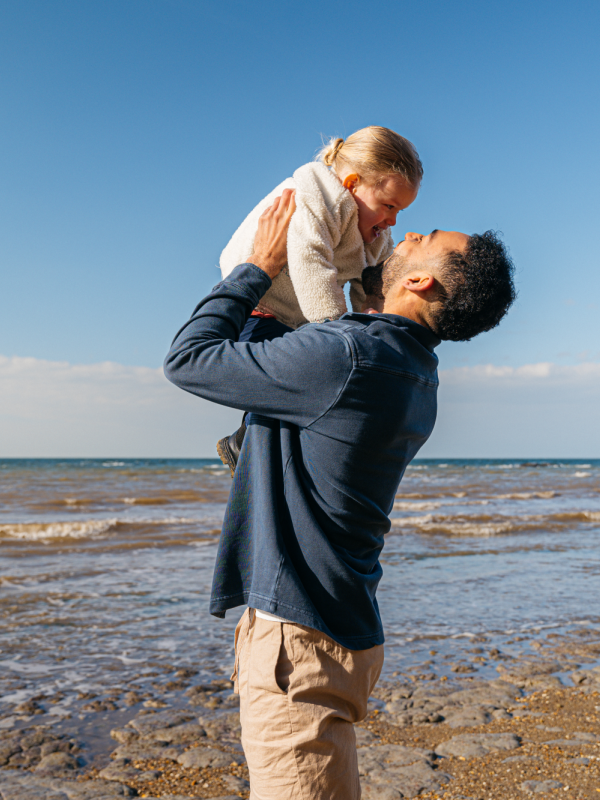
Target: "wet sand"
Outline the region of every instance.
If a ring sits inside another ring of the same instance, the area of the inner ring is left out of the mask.
[[[527,797],[593,798],[600,794],[600,631],[594,627],[566,635],[553,633],[534,641],[528,651],[517,658],[484,642],[465,642],[462,656],[439,678],[441,654],[432,649],[428,662],[383,681],[376,687],[367,719],[356,730],[364,800],[397,800],[404,797],[441,798],[448,800],[508,800]],[[6,800],[93,800],[126,797],[164,798],[168,799],[249,797],[248,776],[240,740],[238,701],[226,677],[203,684],[193,669],[161,665],[153,691],[140,692],[129,686],[117,686],[104,696],[82,697],[70,718],[50,714],[58,698],[39,696],[5,711],[0,721],[0,798]],[[94,730],[96,737],[91,747],[90,736]]]

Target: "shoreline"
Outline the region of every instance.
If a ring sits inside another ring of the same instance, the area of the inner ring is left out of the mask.
[[[430,651],[432,658],[420,666],[379,683],[370,702],[368,718],[356,728],[363,800],[399,800],[404,797],[452,800],[508,800],[530,796],[555,796],[584,800],[600,794],[600,631],[592,627],[568,635],[551,633],[531,644],[533,655],[510,656],[484,643],[465,649],[465,657],[453,665],[449,676],[434,673],[436,650]],[[140,797],[182,800],[219,797],[225,800],[248,796],[248,776],[240,740],[238,701],[227,678],[199,684],[195,670],[182,668],[154,694],[119,687],[104,697],[81,698],[80,714],[69,720],[47,713],[56,697],[34,697],[0,717],[0,799],[7,800],[107,800],[118,797]],[[97,730],[96,754],[90,759],[90,744],[75,734]],[[483,679],[477,671],[495,664],[496,677]],[[111,724],[110,740],[102,732],[105,723]]]

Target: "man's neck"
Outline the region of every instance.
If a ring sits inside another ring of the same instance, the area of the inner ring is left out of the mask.
[[[390,302],[384,300],[381,304],[381,313],[398,315],[411,320],[430,330],[430,328],[422,313],[422,301],[417,297],[411,294],[396,297]]]

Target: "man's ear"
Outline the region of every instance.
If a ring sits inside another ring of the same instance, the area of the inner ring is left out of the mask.
[[[348,189],[353,195],[360,182],[360,176],[355,173],[351,173],[344,178],[343,184],[344,188]]]
[[[434,288],[435,282],[435,278],[428,272],[420,270],[414,270],[404,275],[400,281],[401,285],[410,292],[424,293]]]

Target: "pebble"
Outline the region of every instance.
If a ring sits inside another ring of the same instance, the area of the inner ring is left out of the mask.
[[[536,779],[523,782],[519,787],[524,791],[536,793],[543,793],[548,792],[554,789],[559,789],[563,787],[562,783],[558,781],[552,780],[537,781]]]
[[[140,774],[140,770],[130,766],[111,764],[99,772],[100,778],[111,781],[125,782],[131,779],[137,778]]]
[[[586,744],[598,742],[598,737],[591,734],[586,734],[584,739],[583,735],[574,733],[573,736],[577,738],[569,739],[560,739],[545,741],[543,744],[560,748],[579,747]]]
[[[540,760],[538,756],[517,755],[519,756],[513,756],[503,759],[503,763],[508,763],[521,762],[525,763],[532,762],[539,762]]]

